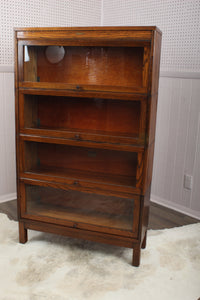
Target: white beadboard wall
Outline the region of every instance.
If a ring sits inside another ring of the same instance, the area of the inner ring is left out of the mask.
[[[163,34],[162,39],[161,68],[162,71],[168,71],[173,72],[182,71],[199,72],[200,70],[200,29],[199,25],[200,15],[200,0],[119,0],[102,0],[103,12],[102,25],[107,26],[158,26],[161,30]]]
[[[200,141],[200,79],[174,78],[160,77],[157,119],[156,139],[155,150],[154,163],[152,187],[151,200],[155,202],[159,203],[200,219]],[[193,186],[192,190],[185,189],[183,185],[184,181],[184,173],[193,176]]]
[[[15,157],[15,116],[14,109],[15,111],[14,100],[14,73],[0,72],[0,202],[2,202],[16,198],[16,180]]]

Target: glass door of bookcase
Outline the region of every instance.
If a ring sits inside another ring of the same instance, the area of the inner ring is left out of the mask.
[[[146,100],[135,100],[111,99],[88,97],[83,98],[79,97],[42,95],[38,94],[29,94],[27,90],[19,93],[20,109],[20,129],[23,133],[36,134],[39,132],[45,136],[51,136],[71,138],[79,140],[94,140],[100,142],[105,142],[129,144],[144,144],[146,122],[144,116],[146,113],[147,108]]]
[[[121,90],[128,91],[146,91],[147,85],[148,61],[146,56],[150,54],[150,46],[123,47],[115,46],[73,46],[45,45],[47,46],[27,45],[24,41],[23,50],[23,60],[21,65],[24,69],[20,71],[21,82],[41,83],[37,86],[44,86],[45,83],[58,85],[79,90],[96,90],[117,91]]]
[[[139,201],[138,196],[128,198],[124,198],[106,195],[97,194],[72,190],[67,190],[65,186],[46,186],[23,183],[24,196],[25,206],[25,210],[23,213],[26,217],[38,220],[42,219],[43,221],[60,224],[79,229],[93,230],[97,230],[101,232],[107,232],[113,234],[129,236],[136,236],[138,228],[139,208]]]

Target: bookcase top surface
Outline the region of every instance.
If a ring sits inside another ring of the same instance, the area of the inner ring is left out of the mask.
[[[15,31],[53,31],[77,31],[75,30],[82,31],[126,31],[156,31],[162,34],[161,30],[156,26],[105,26],[93,27],[87,26],[89,27],[24,27],[14,28]]]

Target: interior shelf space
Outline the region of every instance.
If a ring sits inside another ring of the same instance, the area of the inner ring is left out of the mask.
[[[34,173],[46,176],[59,177],[63,177],[76,180],[78,179],[93,182],[125,186],[136,187],[137,156],[139,154],[135,152],[127,152],[110,150],[89,148],[47,143],[24,141],[22,144],[24,156],[24,166],[22,172]]]
[[[36,82],[61,83],[73,84],[81,86],[86,85],[111,86],[120,86],[124,87],[143,86],[143,60],[146,64],[148,62],[144,60],[144,47],[125,47],[75,46],[29,46],[24,46],[24,68],[23,72],[24,76],[24,81]]]
[[[131,101],[94,98],[78,98],[59,96],[48,96],[40,95],[20,94],[20,100],[21,106],[25,108],[21,111],[21,129],[35,129],[49,131],[50,136],[52,132],[59,131],[61,136],[90,139],[94,138],[101,137],[102,141],[108,141],[112,141],[112,137],[123,139],[138,139],[144,128],[141,118],[141,101]]]
[[[127,199],[110,196],[105,196],[94,194],[90,194],[77,191],[64,190],[56,188],[39,186],[29,185],[25,184],[26,209],[26,213],[30,215],[60,219],[80,223],[91,224],[96,226],[100,226],[124,230],[133,231],[133,226],[134,199]]]

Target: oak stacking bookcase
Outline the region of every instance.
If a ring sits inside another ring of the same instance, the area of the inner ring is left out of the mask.
[[[19,243],[27,242],[27,229],[53,233],[131,248],[133,249],[133,266],[139,266],[141,248],[145,248],[147,232],[154,149],[156,120],[161,41],[161,31],[156,27],[94,27],[66,28],[15,28],[15,77],[17,184],[19,229]]]

